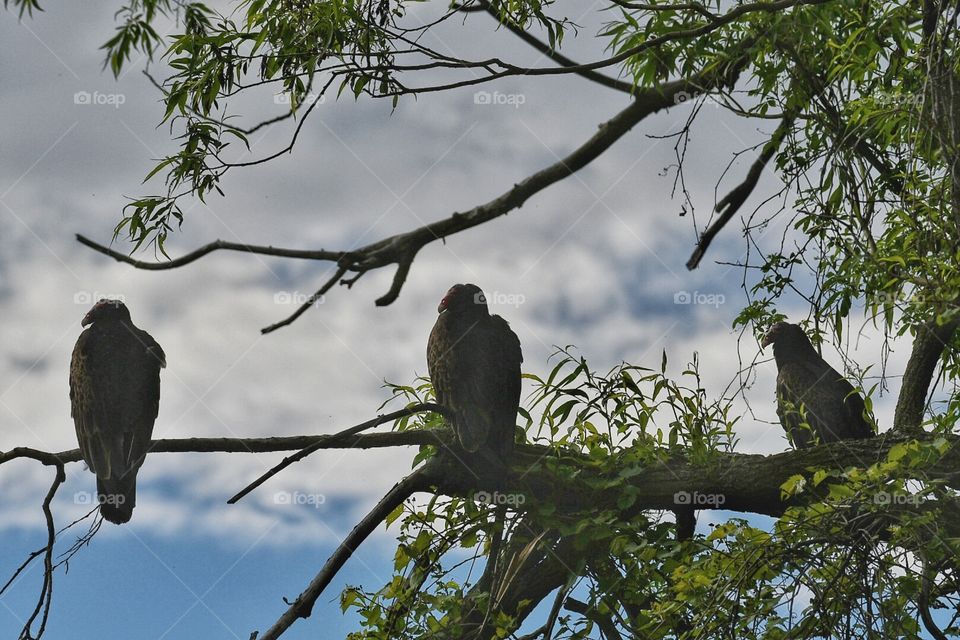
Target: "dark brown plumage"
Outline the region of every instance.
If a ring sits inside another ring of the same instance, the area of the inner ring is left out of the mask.
[[[464,450],[475,452],[485,445],[503,458],[512,450],[521,390],[521,371],[522,355],[520,341],[503,318],[489,313],[484,295],[480,288],[472,284],[458,284],[450,288],[438,307],[439,315],[429,338],[427,353],[428,368],[438,403],[454,411],[454,427]]]
[[[796,448],[801,449],[817,444],[847,439],[861,439],[873,436],[874,432],[864,415],[865,407],[863,399],[846,379],[828,364],[816,351],[802,328],[794,324],[780,322],[773,325],[763,340],[764,347],[772,344],[778,371],[777,385],[778,415],[785,431]]]
[[[82,456],[92,472],[96,473],[98,500],[102,516],[110,522],[121,524],[130,520],[135,503],[136,476],[150,445],[153,426],[158,413],[160,390],[160,369],[165,366],[165,353],[149,334],[132,324],[127,306],[117,300],[99,300],[80,323],[89,327],[82,332],[73,351],[70,374],[71,411]]]

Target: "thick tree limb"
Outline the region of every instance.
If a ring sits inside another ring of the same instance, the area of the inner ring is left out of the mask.
[[[946,346],[952,339],[960,322],[959,316],[943,324],[938,324],[935,318],[918,327],[911,354],[904,372],[901,389],[895,410],[893,431],[914,433],[921,430],[927,396],[936,366]]]
[[[885,458],[892,446],[913,440],[930,441],[925,434],[895,434],[865,440],[845,441],[771,455],[717,452],[713,466],[706,468],[681,460],[670,460],[642,470],[628,480],[640,509],[672,510],[676,507],[675,494],[684,491],[691,494],[723,496],[722,502],[695,504],[698,510],[722,509],[779,517],[787,506],[781,499],[780,486],[793,475],[805,474],[809,468],[842,468],[852,465],[865,466]],[[505,479],[494,469],[474,468],[480,475],[464,474],[460,462],[446,462],[436,470],[443,479],[435,488],[439,494],[464,497],[481,490],[509,492],[526,495],[526,504],[545,503],[555,504],[558,510],[571,512],[615,507],[619,493],[590,487],[586,483],[593,472],[582,471],[575,483],[543,469],[544,460],[556,458],[558,452],[540,445],[518,444],[511,460],[512,473]],[[210,452],[255,453],[299,450],[323,442],[321,448],[360,449],[431,444],[456,449],[456,437],[447,428],[355,435],[297,436],[270,438],[199,438],[154,440],[150,452]],[[960,436],[944,436],[951,448],[935,465],[925,471],[928,481],[938,480],[950,488],[960,489]],[[30,458],[48,465],[80,461],[79,449],[52,453],[26,448],[16,448],[0,454],[0,464],[19,458]],[[581,460],[579,455],[563,453],[574,464]]]
[[[468,498],[483,490],[505,491],[526,497],[522,504],[535,509],[538,504],[554,504],[558,513],[580,513],[617,508],[620,491],[611,491],[584,457],[535,445],[518,445],[505,478],[500,468],[474,469],[479,475],[465,473],[458,456],[441,454],[396,485],[368,516],[361,521],[300,596],[263,637],[276,638],[298,618],[310,615],[313,604],[355,549],[393,509],[416,491]],[[915,439],[903,436],[889,436],[856,441],[846,441],[768,456],[719,452],[710,467],[693,465],[681,458],[654,464],[623,480],[636,500],[623,517],[645,510],[675,508],[675,493],[713,495],[714,499],[697,505],[697,509],[723,509],[779,517],[795,500],[783,501],[780,486],[794,474],[808,474],[810,468],[842,468],[851,464],[863,466],[886,458],[892,446]],[[595,550],[579,548],[574,539],[539,535],[529,541],[512,538],[505,552],[517,570],[508,570],[496,596],[498,609],[522,621],[542,599],[580,570]],[[356,434],[366,423],[331,436],[303,436],[290,438],[157,440],[152,451],[219,451],[246,452],[328,447],[365,448],[371,446],[399,446],[430,443],[457,445],[448,430],[417,431],[377,434]],[[960,489],[960,436],[946,437],[951,447],[937,463],[924,471],[925,480]],[[22,457],[57,466],[79,458],[79,451],[52,453],[22,448],[0,454],[0,463]],[[960,528],[957,518],[944,518],[939,524],[952,537]],[[479,609],[463,622],[481,630],[484,612]],[[550,471],[554,462],[581,468],[578,474]],[[938,508],[936,503],[928,503],[915,510]]]
[[[218,250],[236,251],[271,256],[336,262],[339,268],[337,279],[347,272],[357,273],[355,278],[339,282],[349,286],[366,272],[395,264],[397,268],[389,291],[375,301],[377,306],[386,306],[396,300],[417,254],[423,246],[485,223],[521,207],[532,196],[578,171],[599,156],[643,119],[675,104],[678,94],[695,95],[734,83],[745,63],[744,57],[725,67],[686,79],[666,83],[656,88],[637,90],[629,106],[600,126],[595,134],[565,157],[519,182],[498,197],[464,212],[455,212],[449,217],[413,230],[386,238],[353,251],[297,250],[229,242],[217,240],[176,259],[165,262],[150,262],[138,260],[78,234],[76,240],[98,252],[139,269],[160,270],[178,268]],[[263,329],[267,332],[288,324],[310,307],[307,303],[288,320]],[[334,280],[329,280],[321,291],[331,288]]]

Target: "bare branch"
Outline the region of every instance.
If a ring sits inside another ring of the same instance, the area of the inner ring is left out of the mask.
[[[700,237],[693,253],[686,264],[689,271],[697,268],[714,238],[734,216],[738,211],[757,185],[764,169],[779,147],[794,121],[794,115],[787,115],[783,119],[769,140],[765,145],[760,155],[751,166],[744,181],[717,203],[715,209],[720,215],[704,232]]]
[[[382,415],[337,433],[330,437],[337,439],[345,439],[358,434],[363,431],[400,418],[418,413],[430,411],[445,414],[450,414],[444,406],[432,403],[422,403]],[[326,441],[319,441],[287,457],[227,501],[229,505],[234,504],[269,479],[292,464],[301,460],[324,447]]]
[[[565,157],[519,182],[500,196],[464,212],[455,212],[449,217],[422,227],[375,242],[353,251],[297,250],[246,244],[217,240],[176,259],[164,262],[149,262],[136,259],[77,234],[77,240],[96,251],[139,269],[161,270],[181,267],[215,251],[225,250],[281,257],[337,262],[339,267],[337,279],[347,272],[354,272],[358,275],[393,264],[398,265],[390,290],[375,302],[379,306],[389,305],[398,297],[417,253],[428,244],[485,223],[521,207],[532,196],[578,171],[599,156],[646,117],[674,105],[678,94],[697,94],[734,83],[746,59],[742,58],[724,68],[690,78],[667,83],[659,87],[637,91],[630,105],[599,127],[595,134]],[[263,329],[265,333],[287,325],[301,315],[311,305],[305,304],[286,320]],[[332,278],[319,291],[324,292],[332,286]],[[341,285],[351,285],[354,280],[341,280]]]
[[[398,432],[365,434],[345,439],[333,434],[327,435],[307,435],[276,437],[244,438],[194,438],[153,440],[150,453],[184,453],[191,452],[214,453],[245,453],[249,454],[300,450],[313,445],[323,448],[338,448],[361,449],[404,446],[445,445],[456,439],[449,429],[429,429]],[[21,458],[34,459],[50,467],[62,463],[77,462],[82,459],[79,448],[54,453],[23,447],[18,447],[0,454],[0,464]]]
[[[135,259],[128,255],[112,249],[87,238],[81,234],[76,234],[77,241],[103,254],[113,258],[117,261],[126,263],[143,270],[163,270],[181,267],[193,262],[206,255],[218,250],[225,250],[288,258],[332,261],[336,262],[345,256],[346,252],[339,251],[313,250],[297,250],[238,243],[220,240],[216,240],[193,251],[179,258],[161,262],[152,262]]]
[[[56,465],[56,475],[42,504],[47,530],[47,543],[43,553],[44,565],[42,586],[36,607],[24,625],[20,637],[27,640],[43,637],[52,603],[54,562],[53,561],[54,546],[56,538],[56,529],[51,508],[52,501],[61,485],[65,482],[66,478],[64,467],[61,462]],[[39,616],[40,624],[36,636],[32,636],[32,626]]]
[[[259,640],[276,640],[299,618],[306,618],[310,616],[315,602],[352,554],[377,526],[411,495],[415,492],[429,490],[431,482],[432,465],[428,462],[395,485],[355,527],[338,547],[307,587],[273,625],[261,636]]]
[[[292,323],[310,308],[316,302],[321,299],[333,285],[345,275],[346,271],[346,267],[340,267],[329,280],[308,299],[293,313],[285,319],[279,322],[270,325],[261,329],[261,334],[266,334],[288,325]]]

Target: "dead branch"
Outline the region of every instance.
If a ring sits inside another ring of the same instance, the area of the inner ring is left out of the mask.
[[[67,480],[63,464],[59,462],[56,466],[56,474],[42,504],[42,510],[44,514],[47,531],[47,543],[43,551],[43,561],[44,565],[42,586],[35,609],[24,624],[20,637],[24,640],[32,640],[43,637],[52,603],[53,589],[53,577],[54,567],[53,556],[56,537],[56,529],[51,508],[52,501],[58,489]],[[32,626],[39,616],[40,624],[36,636],[32,636]]]

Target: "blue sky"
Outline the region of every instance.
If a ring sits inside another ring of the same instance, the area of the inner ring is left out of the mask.
[[[66,385],[70,353],[91,300],[105,294],[123,294],[137,324],[155,337],[168,354],[155,437],[250,436],[330,433],[367,419],[388,396],[382,381],[409,382],[426,371],[424,349],[439,298],[453,282],[477,282],[493,300],[523,301],[492,308],[509,320],[523,342],[526,372],[545,373],[554,345],[575,344],[598,370],[622,361],[655,366],[666,348],[675,373],[698,351],[707,391],[718,394],[760,351],[752,336],[740,342],[730,326],[744,300],[740,270],[713,262],[741,260],[746,246],[736,224],[723,233],[698,271],[684,269],[696,236],[690,219],[672,197],[674,142],[650,137],[679,130],[692,107],[679,107],[646,120],[596,162],[504,218],[423,249],[398,302],[383,309],[372,304],[388,287],[392,270],[368,274],[352,290],[338,289],[292,326],[262,337],[258,330],[293,311],[283,300],[313,292],[330,272],[330,265],[217,253],[178,271],[144,272],[107,260],[74,242],[78,232],[108,243],[126,197],[151,192],[140,180],[172,145],[159,121],[163,109],[135,59],[119,81],[102,72],[99,46],[112,33],[114,4],[52,6],[24,22],[0,13],[0,141],[0,450],[25,445],[53,451],[76,447]],[[224,501],[283,455],[151,454],[140,473],[138,503],[132,522],[119,528],[108,524],[57,578],[50,638],[242,638],[269,625],[284,608],[280,598],[296,596],[343,535],[410,466],[414,450],[321,452],[288,470],[235,507]],[[573,149],[626,104],[625,96],[570,77],[513,80],[479,89],[524,97],[523,104],[477,104],[472,89],[405,100],[393,114],[386,102],[327,100],[308,124],[294,153],[264,166],[235,172],[223,184],[228,196],[192,205],[182,231],[167,242],[173,257],[216,238],[298,248],[349,248],[436,220],[490,199]],[[731,153],[763,140],[763,132],[709,107],[694,127],[686,179],[702,225],[716,198],[737,183],[753,156],[748,152],[714,193]],[[22,460],[0,468],[0,574],[6,576],[44,537],[40,505],[52,472]],[[339,637],[357,626],[340,612],[336,599],[343,584],[381,585],[390,574],[392,533],[380,530],[350,562],[309,619],[296,625],[288,637]],[[743,452],[768,453],[787,447],[773,411],[773,364],[763,357],[753,373],[738,434]],[[471,16],[466,29],[447,24],[433,44],[463,56],[492,51],[528,66],[548,63],[482,16]],[[29,612],[40,569],[36,565],[0,603],[0,637],[11,637]],[[83,514],[73,495],[93,489],[94,476],[74,463],[54,507],[60,525]],[[568,15],[584,26],[580,38],[565,40],[565,53],[584,59],[599,52],[592,38],[601,18],[571,4]],[[267,155],[286,145],[283,126],[252,140],[254,156]],[[878,361],[881,342],[868,333],[850,347],[861,364]],[[277,503],[276,492],[323,495],[320,507]],[[281,108],[266,93],[243,103],[250,114],[274,114]],[[680,291],[722,296],[722,304],[675,304]],[[784,300],[782,310],[797,320],[807,312],[798,300]],[[754,198],[758,202],[780,186],[767,174]],[[894,348],[889,367],[899,372],[908,350]],[[100,104],[76,104],[77,92],[103,97]],[[881,419],[890,414],[888,395],[875,403]],[[416,21],[438,7],[427,5],[410,14]]]

